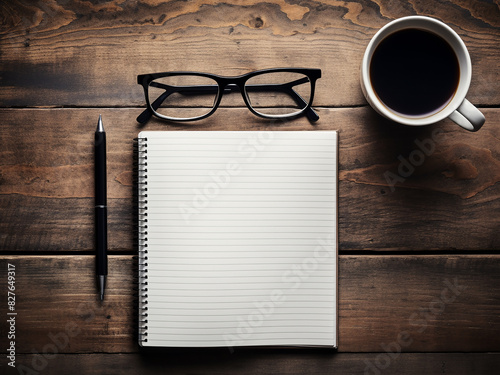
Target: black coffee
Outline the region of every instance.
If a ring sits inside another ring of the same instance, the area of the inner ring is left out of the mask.
[[[442,38],[434,33],[418,29],[405,29],[396,32],[385,38],[377,47],[372,57],[370,68],[370,77],[372,86],[381,101],[392,110],[403,115],[414,116],[420,116],[433,113],[446,105],[452,98],[458,86],[460,70],[458,60],[451,46]]]

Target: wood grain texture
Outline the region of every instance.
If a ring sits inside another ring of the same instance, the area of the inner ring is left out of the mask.
[[[467,354],[403,353],[387,361],[388,354],[336,353],[320,351],[275,349],[271,350],[239,350],[232,354],[225,350],[192,350],[188,351],[168,350],[151,354],[107,354],[81,355],[59,354],[54,359],[44,362],[43,356],[29,355],[19,355],[18,363],[30,369],[40,366],[44,368],[41,374],[61,374],[72,373],[76,367],[81,375],[128,375],[141,373],[145,375],[182,374],[213,374],[228,375],[281,374],[300,375],[313,373],[317,374],[388,375],[436,375],[440,374],[469,375],[497,375],[500,355],[495,353]],[[17,374],[17,372],[6,370],[5,375]]]
[[[137,74],[176,70],[193,70],[232,75],[252,70],[280,66],[317,67],[323,69],[323,78],[319,81],[316,103],[321,106],[353,106],[365,103],[359,85],[359,69],[363,53],[370,39],[378,29],[393,19],[416,14],[434,17],[450,25],[464,40],[470,51],[474,71],[469,98],[476,105],[500,105],[499,63],[500,59],[500,10],[497,2],[466,0],[452,2],[441,0],[342,1],[282,0],[257,1],[213,0],[186,1],[120,0],[101,2],[54,0],[21,1],[15,0],[1,3],[0,48],[1,79],[0,106],[130,106],[144,103],[142,91],[135,81]]]
[[[500,254],[500,201],[500,6],[498,0],[352,0],[263,0],[116,0],[94,1],[64,0],[0,0],[0,192],[0,280],[5,280],[8,261],[16,265],[17,363],[42,374],[195,374],[271,374],[339,373],[362,374],[496,374],[500,365]],[[136,343],[135,261],[131,255],[111,255],[108,286],[104,303],[98,301],[94,270],[94,249],[93,136],[98,115],[102,112],[108,136],[109,253],[133,251],[132,140],[140,130],[338,130],[340,134],[339,219],[340,248],[339,281],[340,351],[238,348],[232,355],[227,349],[203,350],[141,350]],[[364,49],[377,30],[395,18],[418,14],[442,19],[462,37],[471,54],[473,73],[468,99],[483,110],[488,121],[481,131],[472,135],[446,120],[431,127],[405,128],[383,120],[367,107],[359,86],[359,68]],[[302,119],[287,123],[274,123],[255,118],[242,105],[241,97],[224,97],[221,109],[208,120],[183,127],[154,121],[141,129],[134,120],[144,105],[143,91],[136,83],[136,74],[174,70],[196,70],[228,75],[277,66],[321,67],[315,100],[321,119],[315,126]],[[0,312],[5,318],[7,285],[0,287]],[[6,323],[0,325],[0,346],[8,349]],[[0,359],[0,373],[17,374]],[[460,250],[483,255],[452,255]],[[408,160],[418,165],[408,169]]]
[[[407,352],[465,352],[500,351],[500,297],[497,286],[500,281],[500,256],[339,256],[339,352],[385,352],[389,350]],[[33,350],[43,354],[45,346],[55,342],[52,337],[69,337],[66,344],[61,343],[59,353],[137,352],[137,313],[134,294],[136,289],[134,263],[132,256],[111,256],[108,283],[105,300],[102,304],[98,299],[94,271],[94,256],[12,256],[0,258],[0,272],[4,280],[8,262],[16,266],[16,305],[17,319],[16,332],[17,352],[31,354]],[[6,301],[6,288],[1,288],[0,299]],[[6,334],[2,334],[0,338],[5,346]],[[0,311],[5,314],[7,307],[4,303]]]
[[[147,125],[147,130],[338,130],[340,135],[339,202],[340,250],[454,250],[490,251],[500,249],[500,216],[492,214],[500,209],[500,109],[483,109],[488,121],[481,131],[471,134],[447,120],[430,127],[410,128],[394,125],[382,119],[368,107],[349,109],[318,109],[321,117],[316,125],[311,125],[304,119],[283,123],[274,123],[256,118],[246,109],[221,109],[210,118],[193,125],[176,126],[154,121]],[[99,113],[103,115],[108,141],[109,250],[132,250],[134,233],[132,185],[133,161],[132,142],[140,129],[134,119],[141,109],[2,109],[0,115],[5,120],[0,130],[0,251],[91,251],[93,247],[93,134]],[[403,159],[417,162],[412,174],[398,172]],[[423,154],[422,164],[415,156],[421,144],[433,153]],[[394,186],[388,176],[400,176]]]

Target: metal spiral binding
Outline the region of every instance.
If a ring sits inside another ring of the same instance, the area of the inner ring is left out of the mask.
[[[143,343],[148,341],[148,260],[148,216],[147,212],[148,208],[147,191],[147,138],[137,138],[137,154],[138,152],[137,168],[138,180],[137,178],[138,214],[138,250],[139,288],[139,342]]]

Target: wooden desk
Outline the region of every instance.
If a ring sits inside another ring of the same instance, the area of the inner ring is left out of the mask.
[[[93,374],[234,373],[477,374],[495,373],[500,363],[500,131],[500,12],[498,2],[464,0],[444,1],[252,1],[84,1],[10,1],[1,3],[0,71],[0,274],[1,348],[9,348],[7,314],[7,264],[15,265],[16,320],[15,331],[16,365],[29,374]],[[136,83],[136,74],[176,70],[195,70],[230,75],[277,66],[319,67],[323,72],[314,102],[321,119],[313,126],[305,118],[278,124],[256,118],[240,103],[224,102],[218,112],[205,121],[179,126],[152,120],[144,129],[169,130],[339,130],[340,137],[339,234],[340,238],[339,293],[340,345],[338,351],[273,349],[201,350],[143,350],[137,345],[133,248],[132,140],[142,128],[134,120],[145,105],[142,90]],[[469,133],[447,120],[429,127],[408,128],[385,121],[366,105],[359,86],[359,68],[364,49],[376,31],[392,19],[413,14],[428,15],[445,21],[464,39],[472,57],[473,75],[468,98],[486,114],[486,124],[478,133]],[[99,303],[94,272],[93,132],[101,112],[108,135],[109,278],[105,303]],[[398,173],[399,164],[419,149],[416,141],[430,141],[435,149],[391,190],[385,172]],[[2,354],[0,373],[17,374]]]

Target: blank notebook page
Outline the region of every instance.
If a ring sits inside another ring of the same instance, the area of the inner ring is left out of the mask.
[[[192,347],[277,345],[284,346],[337,346],[337,133],[332,131],[236,131],[197,131],[151,132],[139,133],[139,197],[140,205],[139,276],[141,281],[139,342],[144,346]]]

